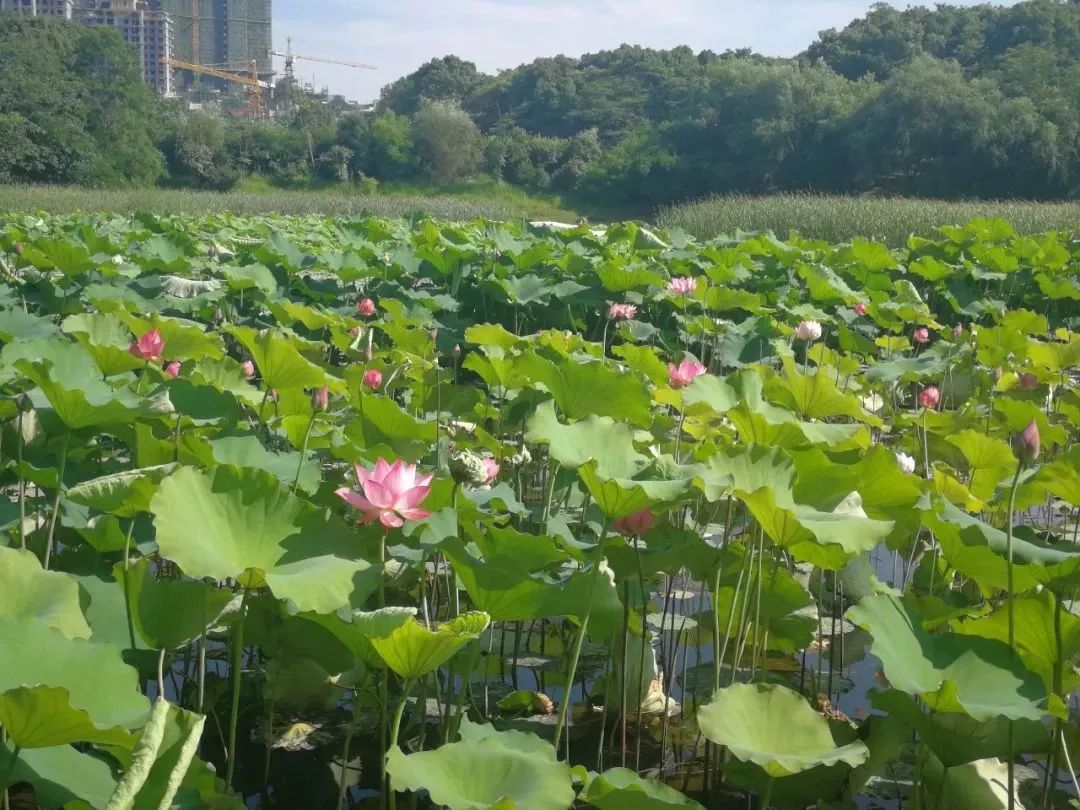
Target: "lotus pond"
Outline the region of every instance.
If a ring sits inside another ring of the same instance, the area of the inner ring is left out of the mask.
[[[0,805],[12,808],[572,808],[1059,808],[1077,806],[1080,548],[1080,333],[1080,241],[1077,234],[1018,235],[1003,221],[978,221],[891,249],[865,239],[839,245],[742,233],[707,241],[627,223],[604,228],[314,217],[17,215],[0,219]]]

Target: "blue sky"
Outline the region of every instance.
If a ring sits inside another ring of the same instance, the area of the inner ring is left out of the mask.
[[[377,72],[309,62],[297,62],[298,76],[357,101],[376,100],[381,87],[433,58],[453,54],[474,62],[485,73],[515,67],[541,56],[564,54],[575,56],[628,43],[661,48],[685,44],[696,50],[748,47],[768,55],[792,55],[802,50],[823,28],[840,27],[866,12],[873,3],[853,0],[388,0],[274,0],[274,47],[284,50],[286,37],[293,36],[295,52],[375,64]],[[976,5],[978,0],[952,0],[957,5]]]

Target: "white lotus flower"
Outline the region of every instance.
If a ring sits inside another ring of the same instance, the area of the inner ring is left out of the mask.
[[[897,465],[902,472],[906,474],[910,474],[914,473],[916,467],[916,463],[913,457],[902,452],[896,454]]]
[[[803,320],[798,326],[795,332],[797,338],[807,341],[812,341],[820,339],[822,332],[821,324],[812,320]]]

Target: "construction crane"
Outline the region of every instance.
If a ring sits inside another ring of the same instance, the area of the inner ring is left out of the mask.
[[[294,53],[292,45],[292,37],[287,39],[287,50],[283,52],[272,49],[268,49],[268,56],[276,56],[285,58],[285,77],[290,81],[294,79],[294,60],[300,60],[341,65],[354,68],[376,70],[375,66],[368,64],[336,59],[304,55]]]
[[[206,75],[228,81],[243,84],[249,87],[250,95],[248,107],[249,115],[252,119],[261,117],[263,108],[262,101],[262,90],[265,85],[258,77],[257,63],[254,59],[250,63],[251,76],[233,73],[175,59],[166,55],[161,61],[167,66],[176,69],[187,70],[197,74]]]

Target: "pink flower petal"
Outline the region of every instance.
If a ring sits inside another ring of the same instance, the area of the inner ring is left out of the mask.
[[[339,488],[335,493],[350,506],[355,509],[364,512],[370,511],[377,508],[361,494],[349,488]]]
[[[393,493],[381,483],[371,478],[363,486],[365,496],[376,508],[383,509],[391,509],[395,499]]]
[[[379,515],[379,519],[382,524],[390,528],[397,528],[402,526],[404,522],[396,513],[391,510],[386,510]]]
[[[368,479],[373,479],[380,483],[383,482],[391,470],[391,466],[383,458],[379,458],[376,463],[375,467]]]
[[[394,508],[400,511],[417,507],[427,497],[430,492],[430,487],[424,486],[410,489],[398,495]]]
[[[412,520],[422,520],[430,517],[432,513],[427,510],[416,508],[410,509],[400,509],[398,510],[401,515],[407,519]]]
[[[390,468],[390,472],[382,482],[384,486],[391,494],[396,499],[402,493],[410,488],[414,482],[415,475],[410,475],[408,467],[399,458]]]
[[[358,463],[354,464],[354,468],[357,480],[360,485],[365,484],[369,477],[369,472]]]

